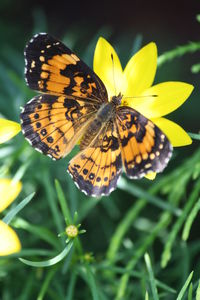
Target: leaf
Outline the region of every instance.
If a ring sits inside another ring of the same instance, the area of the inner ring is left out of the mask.
[[[72,224],[72,219],[70,211],[66,200],[61,186],[58,180],[56,179],[55,181],[55,185],[58,198],[58,200],[59,200],[63,215],[65,220],[67,220],[68,223],[66,225]]]
[[[145,253],[144,257],[145,259],[145,261],[147,268],[148,271],[150,284],[153,296],[153,299],[155,300],[159,300],[156,284],[156,281],[155,280],[153,271],[150,258],[148,254],[149,253]]]
[[[35,194],[36,193],[32,193],[23,200],[14,208],[10,211],[9,212],[3,219],[2,221],[7,224],[9,224],[12,220],[17,214],[20,211],[31,201]]]
[[[183,297],[188,287],[193,276],[193,270],[188,277],[179,294],[178,295],[177,299],[175,300],[179,300],[183,299]]]
[[[73,245],[73,242],[74,241],[70,240],[66,247],[65,247],[61,253],[54,257],[48,260],[41,261],[35,262],[37,261],[32,261],[21,258],[19,258],[20,261],[29,266],[36,267],[48,267],[56,264],[62,260],[63,260],[66,255],[68,254],[71,249]]]
[[[200,209],[200,199],[199,199],[196,204],[195,204],[186,221],[183,231],[182,236],[182,238],[185,242],[188,238],[190,233],[190,230],[196,216]]]

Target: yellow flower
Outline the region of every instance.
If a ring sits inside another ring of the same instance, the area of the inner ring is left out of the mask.
[[[21,128],[20,124],[17,123],[9,120],[4,119],[0,119],[0,144],[3,143],[7,141],[16,135],[20,132]]]
[[[193,86],[187,83],[172,81],[162,83],[152,86],[157,68],[157,49],[156,44],[152,42],[145,46],[132,57],[127,64],[124,70],[122,70],[121,64],[116,52],[110,44],[103,38],[99,38],[96,46],[93,65],[95,73],[101,78],[107,89],[109,98],[120,93],[123,95],[122,104],[127,105],[133,108],[155,123],[166,135],[174,147],[184,146],[192,143],[192,140],[182,127],[175,123],[163,117],[176,109],[183,104],[185,100],[189,97],[193,89]],[[146,177],[153,180],[155,177],[155,173],[149,173]],[[113,60],[110,58],[112,54]]]
[[[2,256],[12,254],[20,251],[21,249],[21,244],[17,235],[13,229],[2,221],[0,219],[0,256]],[[10,179],[0,179],[0,212],[1,212],[11,204],[16,198],[20,192],[22,187],[22,183],[18,181],[14,181]]]
[[[4,222],[0,220],[0,256],[3,256],[12,254],[20,251],[21,249],[21,244],[17,235],[13,229],[8,225],[4,223]]]
[[[0,212],[1,212],[5,209],[16,199],[22,188],[22,186],[21,182],[17,181],[14,181],[10,179],[1,178],[0,181],[0,200],[1,198],[0,205]]]

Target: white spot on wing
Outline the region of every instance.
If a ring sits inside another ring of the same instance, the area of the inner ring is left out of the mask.
[[[38,148],[35,147],[35,149],[39,152],[43,154],[42,150]]]

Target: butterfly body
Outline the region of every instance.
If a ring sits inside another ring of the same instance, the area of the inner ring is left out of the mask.
[[[122,96],[120,95],[112,97],[110,102],[105,102],[105,103],[101,105],[96,114],[96,116],[94,120],[90,123],[81,141],[80,145],[80,149],[82,150],[89,145],[94,138],[98,135],[103,127],[110,121],[115,122],[117,108],[121,103]]]
[[[69,163],[68,171],[79,188],[88,195],[96,196],[107,195],[115,189],[123,168],[129,178],[140,178],[151,172],[161,172],[167,164],[172,152],[172,147],[167,138],[157,126],[134,109],[126,106],[121,106],[122,94],[112,96],[109,102],[107,91],[101,79],[68,48],[59,41],[46,34],[38,34],[26,45],[25,56],[26,65],[25,76],[28,86],[43,93],[35,97],[26,104],[21,114],[22,131],[25,137],[35,149],[55,160],[62,158],[68,154],[80,140],[80,151]]]

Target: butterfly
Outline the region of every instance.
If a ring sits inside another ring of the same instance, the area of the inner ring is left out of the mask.
[[[45,33],[41,33],[36,35],[30,40],[25,49],[25,80],[31,89],[41,92],[25,105],[20,115],[22,130],[25,137],[36,150],[50,157],[54,160],[58,160],[66,156],[79,141],[80,151],[69,163],[68,171],[78,188],[86,194],[92,196],[108,195],[116,188],[118,180],[124,168],[126,175],[130,178],[141,178],[150,172],[162,172],[171,157],[172,147],[167,137],[154,123],[132,108],[121,105],[122,95],[114,95],[109,100],[106,87],[98,76],[73,52],[61,42]]]

